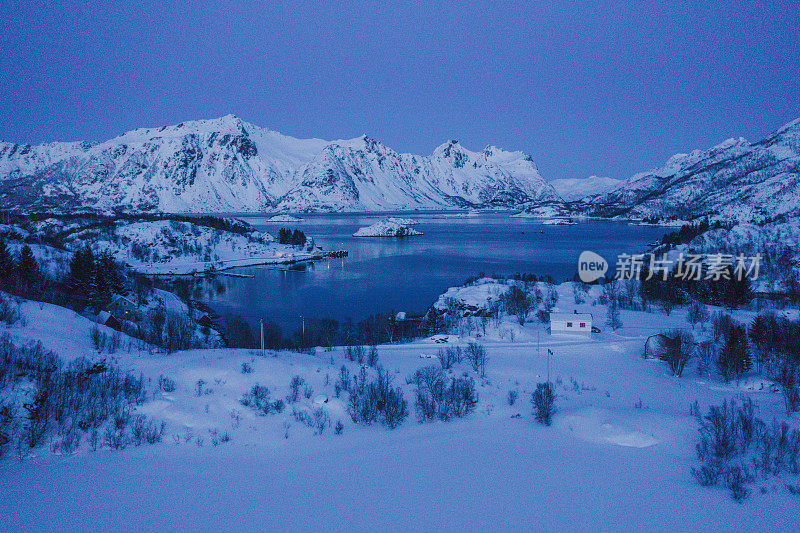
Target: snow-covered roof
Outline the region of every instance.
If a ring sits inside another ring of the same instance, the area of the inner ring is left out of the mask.
[[[572,321],[576,320],[591,321],[592,315],[588,313],[550,313],[550,321]]]

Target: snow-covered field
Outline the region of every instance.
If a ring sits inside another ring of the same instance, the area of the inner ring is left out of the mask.
[[[223,349],[154,354],[124,348],[110,357],[124,368],[143,373],[154,396],[137,411],[167,423],[164,441],[153,446],[56,456],[44,447],[25,460],[10,459],[0,462],[2,531],[93,530],[456,530],[790,530],[800,518],[799,500],[776,483],[765,481],[766,494],[755,491],[745,503],[735,503],[724,488],[701,488],[689,472],[695,464],[696,421],[688,412],[695,400],[703,408],[743,393],[753,398],[764,420],[783,414],[782,396],[757,379],[725,384],[687,369],[682,378],[673,377],[664,362],[642,359],[643,340],[650,334],[672,327],[686,327],[685,310],[670,314],[622,311],[623,328],[596,334],[592,338],[552,337],[535,319],[522,326],[510,319],[490,326],[480,340],[489,352],[485,379],[476,374],[466,362],[456,364],[451,375],[474,377],[479,398],[476,410],[462,420],[418,423],[413,409],[413,386],[405,381],[418,368],[435,363],[438,349],[475,339],[441,336],[408,344],[378,346],[379,361],[408,398],[411,416],[396,430],[353,424],[333,386],[343,364],[355,375],[359,368],[340,347],[309,354]],[[88,321],[63,308],[28,302],[22,306],[25,324],[9,327],[13,337],[40,341],[66,357],[92,354]],[[288,397],[293,375],[305,379],[299,399],[280,413],[258,414],[238,401],[256,384],[267,386],[273,399]],[[545,381],[548,373],[555,384],[557,412],[551,428],[534,423],[529,396],[537,383]],[[559,286],[558,312],[591,312],[602,325],[605,308],[589,303],[574,305],[570,283]],[[299,419],[322,407],[331,421],[320,434]],[[176,381],[174,392],[156,390],[161,375]],[[509,405],[509,390],[518,392],[515,404]],[[333,427],[341,420],[345,429],[337,436]]]

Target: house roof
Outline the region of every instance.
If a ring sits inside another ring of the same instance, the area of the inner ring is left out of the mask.
[[[113,303],[122,302],[124,302],[131,305],[135,307],[137,307],[137,305],[132,301],[126,297],[121,295],[119,295],[114,298]]]
[[[592,321],[592,315],[588,313],[550,313],[550,321],[581,321],[579,320],[588,321]]]

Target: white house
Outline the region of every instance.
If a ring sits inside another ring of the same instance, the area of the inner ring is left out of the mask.
[[[550,313],[550,330],[551,334],[569,334],[590,335],[592,331],[592,315],[584,313]]]

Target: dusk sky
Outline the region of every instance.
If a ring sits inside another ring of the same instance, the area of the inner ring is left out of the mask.
[[[592,174],[621,178],[660,165],[673,153],[709,147],[729,137],[759,138],[800,115],[800,16],[796,2],[675,2],[654,9],[632,1],[572,3],[509,2],[429,3],[396,8],[387,2],[259,2],[197,8],[195,3],[156,2],[48,3],[3,1],[0,11],[0,140],[34,143],[56,140],[104,140],[131,129],[234,114],[255,124],[297,137],[350,138],[366,133],[398,151],[426,154],[450,138],[475,151],[489,144],[530,153],[546,179],[585,177]]]

